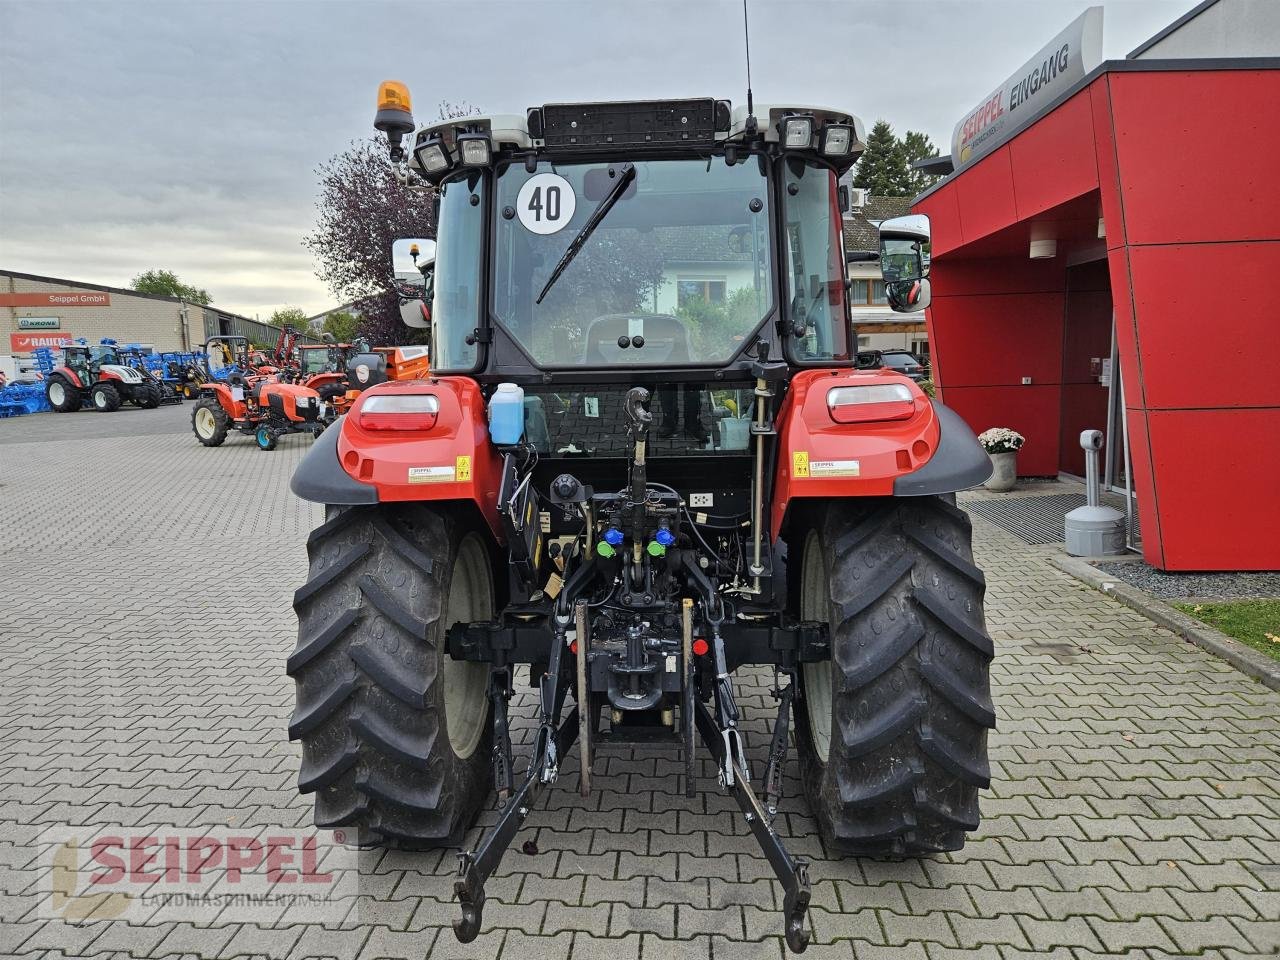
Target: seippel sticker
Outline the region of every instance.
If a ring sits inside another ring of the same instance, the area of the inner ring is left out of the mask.
[[[449,482],[455,482],[457,471],[454,465],[432,466],[408,467],[408,483],[413,484]]]
[[[860,475],[860,464],[858,460],[841,460],[837,461],[808,461],[809,477],[856,477]]]

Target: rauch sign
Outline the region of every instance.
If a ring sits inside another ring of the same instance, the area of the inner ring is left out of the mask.
[[[1101,62],[1103,9],[1097,6],[1089,8],[959,122],[953,132],[951,154],[953,170],[957,170],[986,154],[1046,112],[1060,94],[1082,79]]]

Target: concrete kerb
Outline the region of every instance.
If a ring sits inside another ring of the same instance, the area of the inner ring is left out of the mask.
[[[1273,690],[1280,691],[1280,662],[1274,661],[1145,592],[1105,574],[1084,559],[1062,555],[1047,558],[1057,568],[1142,614],[1154,622],[1229,663],[1237,669]]]

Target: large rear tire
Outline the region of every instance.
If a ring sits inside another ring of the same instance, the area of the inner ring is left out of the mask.
[[[797,731],[805,790],[826,844],[834,852],[873,855],[919,855],[959,849],[980,821],[978,790],[990,785],[986,738],[995,721],[987,671],[994,651],[982,614],[985,579],[972,560],[970,521],[950,498],[920,497],[833,502],[821,508],[800,531],[796,591],[800,617],[831,623],[831,661],[804,665]]]
[[[80,390],[62,377],[57,375],[52,375],[46,385],[46,396],[53,410],[57,412],[71,412],[80,410],[83,404],[83,400]]]
[[[420,846],[456,845],[481,808],[490,787],[491,706],[487,697],[488,665],[455,661],[445,652],[446,631],[453,623],[489,619],[495,610],[490,554],[483,535],[462,524],[452,513],[417,504],[329,509],[329,519],[309,537],[310,579],[294,596],[299,625],[298,642],[286,669],[296,682],[296,707],[289,725],[290,738],[303,742],[298,790],[314,794],[316,826],[354,830],[356,843]]]
[[[205,397],[197,402],[192,413],[192,428],[201,444],[207,447],[218,447],[225,441],[230,427],[230,419],[217,399],[212,397]]]

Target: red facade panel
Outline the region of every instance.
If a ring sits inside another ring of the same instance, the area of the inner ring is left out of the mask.
[[[976,433],[994,426],[1011,427],[1028,439],[1018,456],[1018,471],[1020,476],[1054,476],[1058,473],[1059,433],[1061,394],[1059,385],[1035,386],[946,387],[942,401],[955,410]]]
[[[1009,146],[1018,219],[1025,219],[1056,207],[1097,187],[1093,118],[1088,89],[1077,94],[1015,138]]]
[[[1280,277],[1280,243],[1214,243],[1210,244],[1133,247],[1129,252],[1147,406],[1151,408],[1196,408],[1280,406],[1280,376],[1275,373],[1275,348],[1280,342],[1275,301],[1275,278]]]
[[[1119,178],[1114,138],[1109,85],[1109,75],[1104,75],[1088,86],[1090,98],[1094,138],[1096,167],[1101,196],[1101,203],[1106,231],[1106,243],[1109,250],[1124,245],[1125,237],[1123,209],[1120,199]]]
[[[954,191],[940,190],[913,207],[913,212],[926,214],[930,217],[932,252],[933,257],[937,258],[961,246],[964,243],[957,198]]]
[[[1158,479],[1158,501],[1164,544],[1164,565],[1170,570],[1280,569],[1280,506],[1277,495],[1277,479],[1280,475],[1280,408],[1255,410],[1152,411],[1147,415]]]
[[[1233,70],[1110,74],[1110,87],[1128,242],[1139,244],[1280,239],[1280,191],[1275,188],[1280,167],[1280,125],[1277,121],[1277,106],[1280,102],[1280,70]]]
[[[1144,559],[1153,566],[1165,568],[1165,561],[1161,513],[1157,508],[1159,503],[1157,481],[1153,471],[1151,441],[1148,433],[1146,412],[1139,409],[1128,409],[1126,417],[1129,447],[1133,475],[1132,486],[1138,497],[1138,509],[1141,520],[1142,546]]]
[[[1006,385],[1021,385],[1022,378],[1030,376],[1034,385],[1056,384],[1060,381],[1063,310],[1063,295],[1058,293],[939,297],[932,308],[936,335],[933,351],[946,358],[941,377],[944,387]]]
[[[964,242],[971,243],[984,236],[997,232],[1017,220],[1012,171],[1008,146],[998,149],[968,169],[951,184],[956,196]]]

